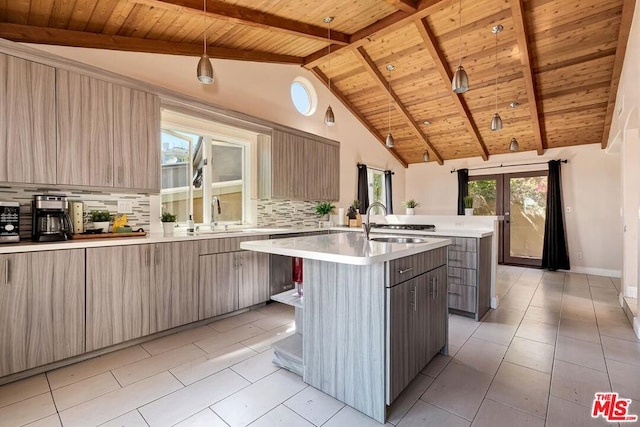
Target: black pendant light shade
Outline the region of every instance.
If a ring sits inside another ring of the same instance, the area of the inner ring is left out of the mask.
[[[513,138],[512,138],[510,142],[509,149],[512,152],[516,152],[519,150],[519,146],[518,142],[515,137]]]
[[[324,121],[325,125],[330,126],[334,126],[335,124],[335,117],[332,109],[330,105],[328,107],[325,114]]]
[[[452,88],[453,92],[458,93],[463,93],[469,90],[469,82],[467,74],[462,65],[459,65],[456,71],[452,80]]]
[[[214,78],[212,65],[210,59],[206,53],[201,56],[201,57],[198,63],[197,68],[197,77],[199,82],[205,84],[211,84],[214,82]]]

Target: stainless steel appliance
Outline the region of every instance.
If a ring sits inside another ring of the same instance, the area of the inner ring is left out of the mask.
[[[58,195],[35,195],[32,204],[32,240],[35,242],[46,242],[66,240],[70,239],[73,230],[71,220],[68,212],[69,204],[66,196]]]
[[[19,242],[19,202],[6,202],[0,201],[0,243],[13,242]]]

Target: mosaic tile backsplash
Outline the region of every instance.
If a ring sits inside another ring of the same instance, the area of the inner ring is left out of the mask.
[[[49,188],[27,188],[0,186],[0,200],[7,201],[16,201],[20,203],[20,240],[30,240],[32,225],[31,203],[34,195],[43,194],[57,194],[67,196],[70,202],[77,201],[82,201],[84,205],[84,221],[85,227],[90,221],[90,212],[94,210],[107,210],[113,214],[117,214],[117,200],[124,200],[131,201],[133,213],[127,213],[128,224],[136,229],[141,227],[148,231],[150,223],[150,215],[149,194],[124,194],[78,190],[62,191]]]
[[[315,214],[315,207],[318,202],[314,201],[271,200],[267,199],[260,199],[257,203],[257,218],[258,226],[263,227],[307,227],[318,226],[319,219]]]

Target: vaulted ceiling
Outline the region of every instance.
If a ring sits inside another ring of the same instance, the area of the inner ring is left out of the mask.
[[[203,0],[0,0],[0,37],[15,41],[143,52],[200,56],[205,28],[208,36],[208,54],[214,58],[297,64],[311,70],[331,91],[383,145],[388,129],[388,98],[392,99],[390,125],[396,146],[388,151],[405,165],[422,161],[425,149],[434,161],[480,156],[486,160],[492,155],[508,152],[511,138],[517,138],[521,150],[533,150],[541,154],[548,148],[597,143],[606,146],[635,0],[463,0],[459,27],[459,0],[207,0],[207,13],[203,13]],[[451,76],[461,60],[469,76],[470,90],[460,95],[451,91]],[[490,122],[495,109],[496,77],[498,84],[498,109],[503,121],[502,131],[490,132]],[[498,36],[496,67],[496,40],[491,28],[499,23],[505,28]],[[322,22],[327,15],[336,17],[331,25],[331,44],[328,40],[329,25]],[[388,63],[395,66],[393,73],[386,70]],[[512,102],[520,103],[518,108],[510,108]]]

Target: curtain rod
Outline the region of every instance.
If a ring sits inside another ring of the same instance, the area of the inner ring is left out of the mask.
[[[506,167],[510,167],[525,166],[532,165],[545,164],[549,162],[534,162],[532,163],[510,164],[502,164],[494,166],[490,166],[473,168],[468,168],[468,170],[479,170],[497,168]],[[568,159],[560,159],[559,161],[562,163],[568,163]],[[460,169],[453,169],[449,173],[453,173]]]
[[[360,163],[358,161],[357,165],[358,167],[361,166],[365,166],[368,168],[375,169],[383,172],[390,171],[391,173],[391,175],[395,175],[395,172],[394,172],[389,169],[384,169],[376,167],[370,166],[366,165],[368,164]]]

